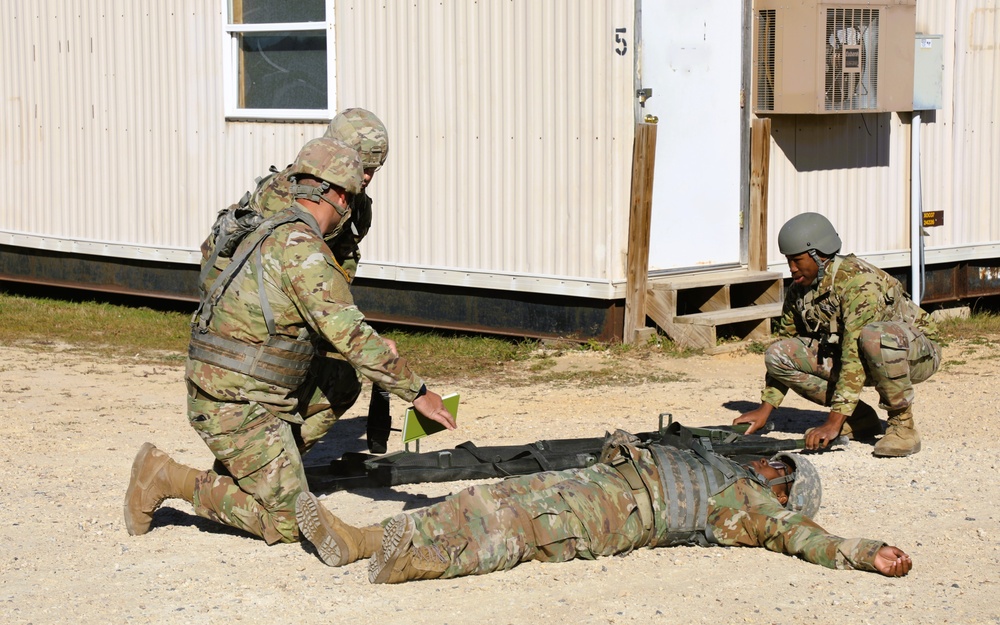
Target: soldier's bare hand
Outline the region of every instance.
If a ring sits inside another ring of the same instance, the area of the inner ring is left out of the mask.
[[[448,430],[454,430],[457,426],[454,418],[448,410],[444,407],[441,396],[433,392],[428,390],[426,394],[417,398],[413,402],[414,408],[422,415],[445,426]]]
[[[837,412],[831,412],[828,417],[827,421],[822,425],[818,427],[808,429],[805,434],[805,445],[806,449],[814,450],[827,447],[832,442],[839,437],[843,424],[847,417]]]
[[[745,433],[751,434],[760,429],[766,424],[773,409],[771,405],[763,402],[758,408],[743,414],[733,421],[733,425],[745,423],[749,423],[750,425]]]
[[[897,577],[905,576],[912,569],[912,561],[910,557],[900,549],[894,546],[884,546],[875,554],[874,566],[878,572],[886,576]]]
[[[382,339],[388,346],[393,355],[399,357],[396,341],[382,337]]]
[[[828,423],[818,427],[808,429],[805,434],[805,445],[806,449],[814,450],[818,449],[825,448],[835,439],[840,435],[840,428],[832,426]]]

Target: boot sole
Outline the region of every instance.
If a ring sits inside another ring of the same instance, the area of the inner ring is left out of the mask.
[[[382,547],[375,552],[369,562],[369,583],[386,583],[391,575],[395,561],[410,547],[415,526],[410,516],[406,514],[399,514],[391,519],[384,528]]]
[[[872,454],[877,457],[906,457],[918,453],[921,449],[921,444],[917,443],[911,450],[881,450],[875,449]]]
[[[141,447],[132,464],[130,480],[124,499],[124,521],[129,535],[135,536],[147,533],[152,519],[151,513],[147,514],[143,512],[133,513],[132,500],[138,494],[137,489],[149,486],[139,484],[138,477],[149,455],[156,449],[153,444],[147,442]],[[144,519],[136,518],[136,514],[148,517]]]
[[[301,492],[296,500],[296,519],[302,533],[315,548],[321,560],[330,567],[338,567],[347,564],[349,550],[347,545],[340,539],[335,530],[327,525],[323,513],[319,508],[322,505],[313,493]]]

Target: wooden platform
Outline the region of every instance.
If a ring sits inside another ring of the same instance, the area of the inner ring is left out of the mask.
[[[780,316],[783,296],[783,285],[780,273],[739,269],[733,270],[693,273],[674,276],[653,277],[648,280],[645,302],[645,314],[676,343],[683,348],[702,349],[707,353],[718,353],[739,348],[751,341],[766,339],[770,334],[770,319]],[[718,341],[720,337],[736,339],[720,345]]]

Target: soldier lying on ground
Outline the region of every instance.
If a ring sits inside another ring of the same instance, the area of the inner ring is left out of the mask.
[[[355,369],[406,401],[420,413],[452,430],[456,426],[453,417],[396,350],[367,324],[352,300],[346,276],[323,239],[335,236],[350,213],[350,198],[361,189],[362,167],[357,150],[339,140],[323,137],[306,143],[292,167],[296,182],[290,206],[260,224],[240,241],[227,264],[203,291],[202,303],[195,315],[186,369],[189,422],[217,458],[217,468],[205,472],[181,465],[147,442],[135,457],[123,507],[127,531],[135,536],[148,532],[153,513],[166,498],[180,498],[192,503],[196,514],[262,537],[268,544],[300,540],[294,507],[297,495],[308,487],[301,455],[329,429],[329,421],[312,410],[315,385],[321,383],[336,389],[337,376],[318,376],[314,367],[315,345],[330,346],[352,366],[339,368],[353,378]]]
[[[890,457],[906,456],[920,451],[921,443],[912,415],[913,385],[931,377],[941,363],[941,349],[936,340],[936,327],[929,315],[908,298],[899,280],[853,255],[840,256],[841,240],[830,221],[818,213],[803,213],[785,222],[778,234],[778,247],[787,258],[793,281],[787,292],[777,333],[782,339],[769,346],[765,355],[766,377],[759,407],[738,417],[733,423],[750,423],[749,434],[762,427],[790,389],[809,400],[831,409],[825,423],[806,432],[807,449],[825,447],[840,435],[856,438],[872,437],[882,432],[875,409],[858,399],[863,386],[874,386],[880,397],[880,406],[888,412],[888,429],[872,450],[875,456]]]
[[[833,537],[811,520],[820,506],[821,486],[815,468],[802,456],[785,452],[744,465],[706,450],[696,442],[688,450],[654,443],[643,448],[633,436],[619,430],[608,439],[599,463],[591,467],[511,478],[486,487],[472,486],[435,505],[364,528],[351,527],[329,512],[312,493],[300,493],[296,507],[301,530],[327,565],[340,566],[369,556],[369,578],[372,583],[395,583],[417,579],[448,578],[510,569],[524,561],[560,562],[578,558],[590,559],[624,553],[643,547],[686,545],[760,546],[831,568],[873,571],[888,576],[905,576],[913,564],[906,553],[881,541]]]

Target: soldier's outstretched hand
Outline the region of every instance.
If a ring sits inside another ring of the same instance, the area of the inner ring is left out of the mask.
[[[425,394],[417,398],[413,402],[413,406],[418,412],[426,417],[443,425],[449,430],[453,430],[457,428],[454,418],[448,410],[444,407],[441,396],[429,390]]]
[[[768,420],[773,408],[769,403],[762,403],[759,407],[751,411],[744,413],[733,421],[733,425],[745,423],[750,424],[745,433],[751,434],[765,426]]]
[[[874,565],[878,572],[886,576],[897,577],[906,576],[912,567],[912,561],[910,557],[900,549],[894,546],[883,546],[876,554],[874,561]]]

